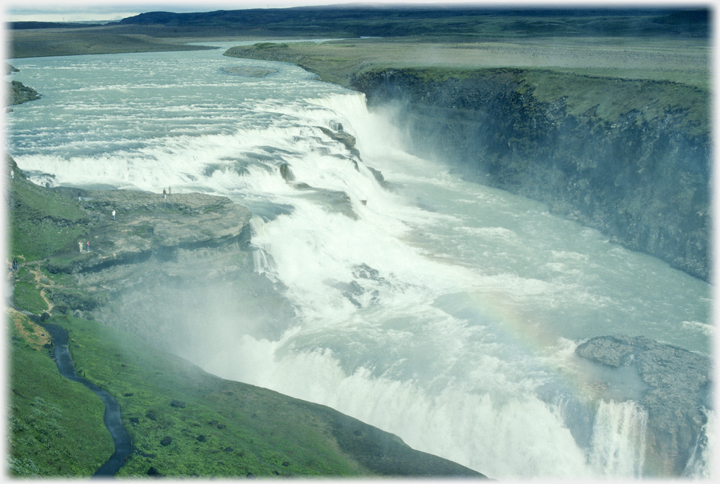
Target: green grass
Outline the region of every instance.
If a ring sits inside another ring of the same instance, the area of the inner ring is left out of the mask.
[[[17,477],[74,477],[91,476],[113,453],[114,447],[111,437],[103,423],[104,405],[98,396],[81,384],[70,381],[60,375],[55,364],[38,340],[37,333],[43,330],[28,321],[24,315],[13,313],[11,317],[10,342],[10,419],[8,428],[10,444],[9,449],[9,475]],[[20,325],[27,339],[19,333],[16,324]]]
[[[524,70],[518,78],[527,83],[526,88],[531,88],[534,96],[539,102],[550,103],[563,98],[569,114],[578,116],[596,107],[595,115],[611,123],[630,111],[636,111],[640,113],[637,121],[652,121],[668,111],[683,112],[684,127],[690,132],[698,134],[708,133],[709,111],[709,94],[698,87],[667,81],[633,80],[603,77],[596,77],[544,70]]]
[[[77,200],[43,188],[33,184],[23,177],[15,164],[13,172],[18,173],[9,185],[12,202],[10,213],[10,242],[11,258],[17,258],[27,262],[44,258],[60,250],[71,248],[80,236],[87,234],[89,220],[87,215],[79,206]]]
[[[304,412],[293,405],[291,399],[270,391],[221,379],[206,373],[182,359],[160,352],[136,336],[109,328],[94,322],[64,316],[53,319],[68,329],[72,340],[70,348],[79,373],[109,391],[121,405],[124,422],[138,451],[117,475],[127,477],[145,475],[150,467],[155,467],[161,474],[169,476],[244,476],[250,473],[259,476],[292,475],[338,476],[357,475],[358,471],[352,462],[337,452],[327,435],[319,429],[312,412]],[[171,406],[173,400],[184,402],[185,408]],[[170,445],[161,445],[165,437],[170,437]]]
[[[165,476],[242,477],[252,474],[259,476],[357,476],[369,473],[338,450],[329,428],[313,405],[299,402],[271,391],[214,377],[180,358],[161,352],[134,335],[109,328],[99,323],[62,315],[52,317],[48,322],[64,326],[70,334],[70,349],[78,374],[108,391],[121,405],[123,421],[133,440],[136,452],[118,473],[118,477],[143,477],[152,466]],[[23,329],[22,335],[13,325],[11,351],[11,475],[28,477],[51,476],[91,476],[113,452],[112,440],[103,425],[103,406],[99,398],[84,386],[61,377],[38,335],[44,332],[18,312],[12,317]],[[183,402],[184,407],[171,405],[173,401]],[[169,445],[161,443],[169,437]]]
[[[40,289],[34,282],[16,281],[13,294],[13,304],[17,307],[31,312],[35,314],[40,314],[43,312],[48,310],[48,305],[42,298],[40,294]]]
[[[711,84],[710,67],[711,47],[707,40],[699,39],[670,39],[663,37],[584,37],[580,35],[560,37],[514,37],[506,35],[500,38],[457,38],[441,41],[434,37],[421,36],[377,39],[354,39],[351,44],[347,40],[319,43],[292,43],[280,48],[264,43],[260,49],[255,46],[240,46],[229,49],[225,55],[294,62],[310,71],[318,74],[321,79],[348,86],[352,77],[373,69],[396,68],[466,70],[509,68],[543,70],[599,77],[679,82],[708,90]]]

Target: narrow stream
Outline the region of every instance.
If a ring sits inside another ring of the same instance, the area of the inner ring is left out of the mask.
[[[94,384],[78,376],[69,352],[68,343],[68,332],[60,326],[55,324],[39,324],[46,329],[51,336],[53,344],[53,357],[61,375],[72,381],[81,383],[100,397],[105,405],[104,422],[114,441],[115,451],[111,457],[95,472],[94,476],[113,476],[125,463],[132,450],[131,438],[122,423],[120,407],[116,400],[106,391]]]

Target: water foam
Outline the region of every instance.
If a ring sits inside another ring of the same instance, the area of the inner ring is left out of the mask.
[[[580,448],[566,424],[562,404],[541,402],[531,391],[520,392],[500,398],[487,393],[474,393],[462,379],[443,385],[437,393],[432,393],[411,379],[402,381],[374,374],[373,370],[362,366],[348,371],[339,361],[336,351],[325,348],[299,352],[293,350],[293,338],[301,332],[295,329],[278,342],[245,340],[240,347],[217,356],[217,360],[205,367],[224,377],[269,387],[295,397],[327,405],[351,416],[401,436],[406,443],[414,448],[448,458],[493,477],[512,478],[587,478],[594,476],[635,478],[640,477],[645,448],[644,435],[647,415],[632,402],[601,402],[593,426],[592,446],[588,449]]]

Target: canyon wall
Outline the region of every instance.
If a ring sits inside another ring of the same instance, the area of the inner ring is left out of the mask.
[[[505,69],[461,70],[407,69],[377,69],[352,77],[351,86],[365,93],[370,107],[390,103],[399,108],[398,122],[406,131],[414,152],[446,161],[466,178],[545,202],[551,211],[597,229],[625,247],[658,257],[676,268],[709,282],[710,278],[710,176],[709,94],[702,88],[665,81],[631,80],[537,70]]]

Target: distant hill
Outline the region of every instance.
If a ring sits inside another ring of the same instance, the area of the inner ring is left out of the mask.
[[[601,8],[597,7],[573,8],[495,8],[486,6],[440,5],[416,5],[361,6],[357,5],[231,10],[221,10],[210,12],[178,13],[159,11],[149,12],[126,18],[118,22],[11,22],[7,24],[10,30],[47,29],[72,29],[94,27],[122,28],[125,33],[146,33],[153,36],[174,37],[192,34],[201,36],[259,34],[274,34],[300,36],[339,35],[350,37],[369,36],[387,37],[410,36],[450,36],[490,38],[513,36],[658,36],[675,36],[705,38],[710,36],[710,8]]]
[[[95,27],[106,24],[106,22],[99,22],[95,23],[85,22],[49,22],[27,21],[20,21],[16,22],[12,22],[8,23],[8,28],[12,30],[41,29],[64,28],[76,28]]]
[[[119,25],[163,26],[198,31],[207,29],[239,32],[262,31],[292,31],[296,33],[316,34],[341,32],[348,36],[380,36],[389,37],[430,34],[487,36],[502,37],[506,26],[515,35],[552,36],[577,35],[584,36],[609,35],[616,36],[676,35],[707,38],[710,34],[710,11],[706,8],[695,9],[581,8],[568,9],[558,8],[525,9],[434,5],[436,6],[340,6],[300,7],[281,9],[224,10],[193,13],[149,12],[120,20]],[[507,23],[500,29],[494,28],[487,32],[486,25],[498,26],[498,19],[504,19]]]

